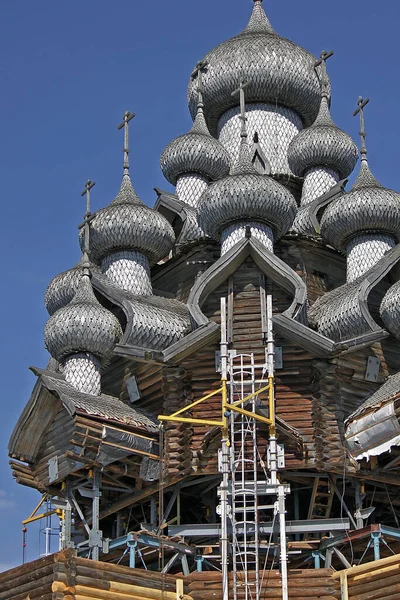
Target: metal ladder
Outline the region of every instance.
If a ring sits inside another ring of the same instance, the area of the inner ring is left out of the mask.
[[[249,416],[237,414],[230,419],[231,427],[231,499],[232,541],[234,589],[234,600],[237,600],[239,593],[242,600],[259,600],[260,595],[259,526],[258,493],[259,489],[258,472],[259,459],[257,448],[257,421]],[[261,371],[261,365],[256,366],[253,354],[237,354],[230,352],[228,372],[230,392],[229,399],[232,404],[254,393],[261,382],[262,373],[257,377],[257,371]],[[253,396],[243,408],[254,413],[256,404],[256,396]]]

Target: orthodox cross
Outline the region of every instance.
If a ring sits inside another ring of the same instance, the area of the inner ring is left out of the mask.
[[[240,104],[240,118],[242,122],[241,132],[241,136],[243,137],[247,136],[246,127],[246,118],[245,95],[245,90],[250,84],[250,82],[245,82],[241,81],[239,88],[233,91],[231,95],[235,96],[239,94]]]
[[[86,211],[84,217],[84,250],[83,250],[86,262],[89,263],[89,255],[90,251],[89,244],[90,233],[91,207],[90,203],[91,189],[95,186],[96,182],[92,182],[91,180],[87,180],[85,187],[82,193],[81,192],[81,197],[86,196]]]
[[[364,100],[360,95],[357,103],[359,107],[354,111],[353,116],[360,114],[360,126],[361,148],[361,156],[362,160],[366,160],[367,155],[366,138],[365,126],[364,113],[364,109],[371,99],[368,98]]]
[[[198,102],[199,104],[203,102],[202,95],[203,90],[202,83],[202,76],[203,74],[206,70],[208,65],[208,61],[204,60],[200,60],[197,64],[191,75],[192,80],[196,79],[197,77],[198,85]]]
[[[328,81],[326,65],[326,61],[334,55],[333,51],[328,52],[324,51],[320,54],[320,59],[314,64],[315,68],[321,65],[321,87],[322,95],[326,97],[328,96]]]
[[[123,148],[124,156],[124,174],[128,174],[129,170],[129,122],[135,117],[135,113],[131,113],[128,111],[126,111],[123,117],[123,120],[117,128],[119,130],[124,129],[124,150]]]

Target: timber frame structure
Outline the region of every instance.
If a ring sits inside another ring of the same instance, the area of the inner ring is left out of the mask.
[[[191,131],[173,141],[163,153],[160,166],[177,193],[158,191],[154,210],[144,205],[133,190],[129,173],[128,124],[135,115],[127,112],[118,128],[124,130],[124,171],[120,192],[107,208],[90,213],[90,180],[85,187],[87,208],[80,234],[83,257],[76,267],[55,277],[45,293],[49,317],[44,338],[51,357],[46,369],[31,367],[38,380],[9,440],[10,467],[17,483],[37,490],[43,499],[23,525],[41,518],[50,519],[59,533],[59,553],[34,567],[43,579],[36,594],[31,567],[21,567],[11,597],[13,573],[0,575],[9,592],[0,592],[0,599],[29,597],[57,600],[90,598],[81,586],[97,589],[96,598],[110,599],[135,596],[129,576],[155,591],[138,597],[155,598],[259,600],[269,578],[277,598],[306,597],[305,579],[321,577],[310,598],[351,598],[350,588],[359,589],[368,571],[352,572],[353,565],[385,560],[392,577],[398,564],[388,556],[400,553],[400,369],[400,194],[382,187],[370,172],[366,156],[364,110],[369,101],[360,99],[356,113],[361,115],[361,168],[354,187],[346,192],[347,179],[358,160],[354,142],[333,124],[329,114],[330,87],[325,64],[333,53],[322,53],[319,60],[274,32],[259,0],[255,0],[250,22],[243,32],[210,52],[191,74],[188,95],[194,123]],[[234,357],[242,357],[241,395],[234,397]],[[96,571],[107,584],[95,586]],[[240,57],[240,65],[232,66],[232,53]],[[185,590],[175,587],[180,572]],[[370,578],[378,588],[377,570]]]

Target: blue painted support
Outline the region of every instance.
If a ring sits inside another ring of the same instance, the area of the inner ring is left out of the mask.
[[[204,559],[203,556],[199,555],[196,555],[195,558],[197,570],[197,572],[202,572],[203,568],[203,563]]]
[[[380,560],[380,544],[381,532],[379,531],[372,531],[371,533],[371,537],[373,542],[374,556],[374,560]]]
[[[314,568],[316,569],[320,569],[321,567],[321,553],[317,551],[313,551],[312,554],[312,556],[314,560]]]
[[[127,541],[127,545],[129,550],[129,564],[130,568],[135,568],[136,562],[136,551],[138,543],[136,539],[135,541],[132,537],[130,539],[128,535]]]

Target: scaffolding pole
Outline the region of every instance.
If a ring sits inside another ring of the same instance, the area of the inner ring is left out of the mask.
[[[221,553],[222,585],[223,591],[222,600],[229,600],[229,576],[228,572],[229,564],[228,516],[228,497],[229,475],[229,443],[227,423],[227,418],[225,413],[226,399],[227,365],[228,351],[226,313],[226,299],[221,297],[221,368],[222,390],[222,420],[224,424],[222,428],[222,481],[219,489],[221,510]]]
[[[285,486],[279,482],[278,475],[278,451],[276,433],[275,399],[274,392],[274,360],[275,350],[272,315],[273,313],[272,296],[268,294],[266,303],[267,319],[267,364],[269,387],[269,416],[272,422],[270,429],[269,452],[269,464],[271,480],[271,484],[277,486],[277,509],[279,516],[280,554],[280,562],[282,581],[282,600],[288,600],[287,548],[286,523],[286,510],[285,503],[286,495]]]

